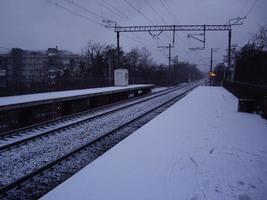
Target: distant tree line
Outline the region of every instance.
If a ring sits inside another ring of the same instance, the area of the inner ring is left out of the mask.
[[[203,73],[198,69],[196,65],[184,62],[178,62],[174,59],[170,68],[168,66],[161,64],[157,64],[154,62],[150,51],[145,48],[140,49],[134,48],[127,53],[120,49],[120,66],[117,66],[116,54],[116,50],[115,46],[89,42],[87,46],[83,49],[82,54],[82,59],[80,67],[77,72],[79,72],[74,76],[91,77],[98,77],[99,81],[109,78],[109,67],[111,67],[112,71],[117,68],[123,68],[128,69],[129,73],[129,80],[130,84],[141,83],[150,83],[155,84],[161,86],[172,85],[176,85],[182,82],[194,81],[203,78]]]
[[[185,62],[179,62],[174,59],[170,68],[166,65],[160,64],[156,64],[151,55],[151,52],[145,48],[137,49],[139,48],[134,48],[128,52],[126,52],[120,49],[120,66],[117,66],[117,50],[114,46],[100,43],[89,42],[83,49],[78,59],[63,67],[61,67],[61,70],[52,81],[43,81],[41,77],[38,81],[32,81],[25,83],[16,83],[16,80],[9,84],[12,88],[8,87],[2,90],[1,96],[40,92],[88,88],[97,87],[101,87],[113,85],[113,71],[117,68],[124,68],[129,70],[129,84],[154,84],[158,86],[165,86],[176,85],[180,83],[198,80],[203,78],[203,73],[198,69],[196,65]],[[110,74],[111,76],[111,82],[110,79]]]
[[[237,48],[237,44],[232,46],[232,52],[231,56],[232,64],[231,64],[234,69],[233,73],[230,78],[228,75],[229,69],[222,63],[217,64],[214,70],[216,77],[214,77],[213,84],[216,85],[222,85],[223,80],[248,83],[250,84],[263,85],[267,86],[267,26],[260,26],[259,30],[254,34],[252,35],[250,40],[247,44],[240,48]],[[226,55],[223,62],[227,62],[227,57]]]
[[[250,83],[254,84],[267,85],[267,26],[261,26],[258,31],[258,32],[253,35],[252,36],[250,41],[238,51],[236,55],[235,62],[234,81],[237,81]]]

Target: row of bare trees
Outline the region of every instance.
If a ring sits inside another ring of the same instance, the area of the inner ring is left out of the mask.
[[[66,66],[64,68],[63,72],[57,75],[53,82],[41,81],[41,77],[37,83],[33,81],[25,87],[20,83],[17,91],[12,83],[12,90],[6,88],[7,95],[13,95],[26,93],[30,93],[51,91],[90,88],[95,87],[99,87],[112,85],[113,81],[113,70],[117,68],[126,68],[129,72],[129,84],[153,84],[161,86],[176,85],[182,82],[186,82],[200,79],[204,76],[195,65],[184,62],[179,62],[173,61],[171,68],[162,64],[156,64],[153,59],[150,51],[145,48],[137,49],[139,48],[133,48],[130,52],[125,52],[120,48],[120,66],[117,66],[117,49],[112,45],[103,44],[101,43],[89,42],[83,49],[78,59]]]
[[[165,65],[161,64],[156,64],[153,59],[151,53],[148,49],[144,48],[140,49],[134,48],[128,52],[124,52],[121,48],[120,53],[120,66],[116,66],[116,49],[114,46],[97,43],[89,42],[85,48],[83,48],[82,53],[81,59],[80,66],[75,75],[77,77],[97,78],[100,81],[107,80],[109,76],[109,67],[111,67],[112,71],[116,68],[124,68],[128,69],[129,73],[129,79],[130,83],[152,83],[158,85],[175,85],[179,83],[197,80],[202,78],[203,74],[198,69],[195,65],[184,62],[179,62],[179,63],[174,60],[172,65],[170,69]]]
[[[234,75],[234,79],[235,81],[251,83],[256,84],[266,85],[267,87],[267,26],[260,26],[258,31],[254,34],[252,36],[250,40],[246,45],[239,49],[239,50],[236,55],[235,71]]]
[[[232,45],[231,58],[234,71],[231,77],[229,75],[229,69],[222,63],[217,64],[214,70],[216,76],[214,80],[215,85],[221,85],[224,79],[227,81],[241,82],[259,85],[263,85],[267,86],[267,26],[260,26],[258,30],[255,34],[252,34],[250,39],[247,44],[242,47],[238,48],[236,44]],[[227,62],[227,57],[226,55],[223,62]]]

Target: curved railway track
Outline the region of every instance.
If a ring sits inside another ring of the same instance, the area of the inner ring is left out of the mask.
[[[92,160],[98,156],[129,135],[126,131],[121,131],[140,120],[150,115],[155,115],[155,112],[160,112],[174,103],[194,88],[200,84],[196,83],[189,86],[181,87],[158,93],[152,97],[147,97],[144,99],[134,101],[127,105],[117,107],[105,112],[102,112],[88,118],[76,122],[71,125],[69,124],[64,127],[57,128],[48,133],[42,135],[38,134],[31,139],[8,146],[7,145],[1,149],[1,157],[6,158],[1,160],[0,168],[1,172],[0,177],[2,180],[0,184],[0,198],[10,197],[11,191],[14,190],[22,192],[29,191],[23,185],[27,186],[28,183],[37,187],[36,184],[30,183],[39,178],[50,173],[55,169],[59,168],[71,160],[76,158],[84,152],[89,151],[95,153],[97,156],[92,156]],[[63,149],[70,144],[64,141],[64,135],[76,135],[82,135],[85,137],[70,137],[70,140],[77,140],[76,145]],[[22,165],[30,159],[36,159],[40,156],[42,158],[38,161],[30,161],[29,168],[25,168],[19,172],[15,170],[19,170]],[[30,198],[36,198],[47,192],[35,188],[34,190],[40,190],[34,195]],[[3,162],[8,161],[8,157],[9,155],[14,161],[4,164]],[[11,169],[15,162],[19,162],[22,164]],[[132,111],[136,111],[136,113],[128,116]],[[103,143],[103,140],[105,145],[101,144],[99,149],[99,143]],[[51,143],[51,146],[43,144],[47,143]],[[66,179],[66,177],[59,181],[59,183]],[[119,138],[114,141],[110,138]],[[98,134],[92,134],[95,130]],[[37,155],[39,154],[44,153],[44,156]],[[54,174],[60,174],[57,170]],[[113,122],[114,118],[117,122]],[[101,120],[101,124],[97,122]],[[63,150],[57,152],[58,149]],[[112,127],[107,128],[107,125]],[[54,156],[49,157],[50,154]],[[49,179],[48,176],[45,180]],[[50,178],[55,176],[50,176]]]

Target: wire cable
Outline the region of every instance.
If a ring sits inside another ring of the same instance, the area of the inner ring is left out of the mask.
[[[154,25],[154,22],[151,20],[146,16],[139,10],[133,5],[128,1],[126,0],[123,1],[125,2],[133,9],[138,13],[144,17],[148,22]]]
[[[104,3],[115,11],[124,18],[128,18],[126,19],[130,18],[124,13],[115,7],[109,2],[104,0],[101,1],[104,2]]]
[[[161,16],[157,10],[146,0],[143,1],[155,12],[153,13],[156,13],[163,22],[163,23],[168,24],[168,23],[165,19],[165,18]]]
[[[45,0],[45,1],[58,7],[66,11],[82,18],[86,19],[86,20],[98,25],[105,27],[104,26],[104,25],[99,22],[88,17],[79,13],[79,12],[74,11],[58,3],[54,2],[51,0]]]
[[[260,0],[255,0],[252,4],[250,8],[248,10],[245,16],[248,17],[251,13],[255,7],[256,5],[259,1]]]

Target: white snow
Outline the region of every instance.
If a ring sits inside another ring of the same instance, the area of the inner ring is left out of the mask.
[[[125,200],[163,200],[167,199],[182,200],[230,200],[234,199],[243,200],[261,200],[267,198],[267,121],[257,115],[237,112],[237,99],[223,88],[217,87],[199,87],[191,93],[127,138],[72,177],[44,196],[42,199],[56,199]]]
[[[80,96],[82,95],[97,94],[125,90],[138,88],[143,87],[148,87],[153,85],[151,85],[134,84],[134,85],[123,86],[119,87],[120,86],[107,87],[95,88],[87,89],[75,90],[61,91],[53,92],[39,93],[24,95],[10,96],[4,97],[0,97],[0,107],[2,106],[15,105],[13,104],[27,103],[31,102],[48,100],[53,99],[57,99],[69,97]]]
[[[154,93],[162,91],[169,89],[169,87],[156,87],[151,90],[153,94]]]

